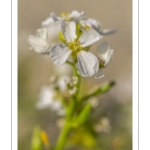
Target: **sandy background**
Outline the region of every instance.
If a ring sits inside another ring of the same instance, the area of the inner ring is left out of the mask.
[[[96,19],[100,21],[102,25],[102,29],[115,28],[119,31],[116,34],[104,37],[101,41],[93,46],[93,51],[100,42],[105,41],[109,43],[110,47],[115,50],[114,57],[111,62],[109,66],[104,70],[105,76],[104,78],[97,80],[91,77],[88,81],[88,85],[99,83],[103,83],[103,81],[113,80],[116,82],[116,86],[110,91],[106,94],[102,96],[102,100],[104,99],[108,102],[113,100],[114,101],[121,106],[127,106],[126,114],[129,114],[127,120],[127,124],[128,130],[131,134],[131,118],[132,96],[132,0],[64,0],[18,0],[18,146],[19,150],[25,150],[30,149],[30,142],[31,132],[34,125],[38,123],[53,135],[52,142],[57,136],[58,130],[51,130],[55,128],[55,124],[51,123],[56,118],[55,114],[50,115],[51,111],[44,111],[40,112],[36,110],[34,106],[37,99],[39,90],[42,85],[47,84],[50,76],[53,72],[54,66],[52,62],[48,57],[40,55],[29,50],[29,46],[27,42],[27,37],[30,35],[35,35],[36,30],[41,27],[41,22],[47,18],[51,12],[55,12],[58,16],[62,12],[71,12],[72,10],[85,11],[88,16]],[[49,112],[49,118],[46,117]],[[51,129],[48,129],[48,125]]]

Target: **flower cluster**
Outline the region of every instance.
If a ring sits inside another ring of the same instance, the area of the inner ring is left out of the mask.
[[[97,20],[87,17],[84,12],[73,11],[70,13],[62,13],[61,16],[57,16],[55,13],[51,13],[49,18],[41,23],[42,28],[37,30],[36,36],[31,35],[28,37],[28,41],[31,46],[30,49],[36,51],[37,53],[49,55],[55,66],[59,66],[65,63],[70,59],[69,63],[71,63],[76,67],[78,74],[84,77],[88,77],[95,76],[95,78],[100,78],[104,76],[102,69],[106,67],[110,61],[113,55],[113,51],[106,42],[102,42],[97,48],[98,54],[96,56],[89,51],[91,45],[103,38],[103,35],[111,34],[116,32],[116,30],[106,29],[101,31],[101,25]]]

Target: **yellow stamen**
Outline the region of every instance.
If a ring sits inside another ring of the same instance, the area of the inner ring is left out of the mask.
[[[71,14],[69,13],[62,12],[61,15],[64,19],[65,18],[66,21],[70,21],[69,15]]]
[[[74,50],[72,51],[76,53],[79,52],[82,48],[82,47],[77,39],[76,39],[72,42],[70,42],[69,41],[68,46],[71,50]]]

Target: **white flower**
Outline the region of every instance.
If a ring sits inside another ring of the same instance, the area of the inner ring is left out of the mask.
[[[56,45],[51,49],[50,56],[52,60],[55,65],[59,66],[65,63],[68,58],[72,53],[77,55],[78,63],[77,61],[76,67],[78,70],[78,72],[80,75],[85,77],[92,76],[98,71],[99,67],[99,63],[97,57],[92,54],[92,53],[84,51],[83,48],[87,47],[96,42],[102,38],[102,36],[93,29],[87,30],[78,38],[76,34],[76,26],[75,22],[69,22],[61,21],[61,26],[62,32],[67,44],[60,44]]]
[[[98,49],[98,56],[100,65],[100,69],[99,70],[95,76],[95,78],[99,78],[104,76],[103,72],[102,72],[101,68],[105,68],[110,62],[113,56],[114,52],[114,51],[112,48],[111,50],[107,42],[102,42],[98,47],[97,51]]]
[[[57,84],[59,88],[60,92],[62,92],[62,93],[66,91],[67,85],[71,80],[72,79],[68,76],[63,76],[59,77],[59,78],[57,82]]]
[[[50,50],[50,41],[48,37],[48,34],[46,29],[42,28],[43,29],[38,29],[36,33],[36,36],[31,35],[28,37],[28,41],[30,45],[31,45],[30,50],[33,50],[37,52],[38,53],[45,54],[49,54]]]
[[[65,110],[63,109],[62,104],[59,98],[58,100],[56,97],[56,93],[53,88],[52,88],[48,86],[43,86],[41,89],[38,102],[36,104],[36,108],[39,109],[44,109],[49,108],[53,111],[56,111],[58,115],[63,115],[65,114]]]
[[[63,21],[61,20],[71,21],[78,22],[84,18],[85,13],[83,12],[81,12],[81,13],[75,10],[70,13],[63,13],[62,12],[61,17],[56,16],[55,13],[52,12],[51,14],[51,18],[54,19],[52,20],[56,22],[57,21]]]
[[[87,18],[87,19],[80,20],[80,22],[81,26],[85,29],[93,28],[94,29],[99,33],[102,35],[108,35],[116,33],[117,30],[115,29],[107,29],[101,30],[101,26],[100,22],[96,20],[91,18]]]

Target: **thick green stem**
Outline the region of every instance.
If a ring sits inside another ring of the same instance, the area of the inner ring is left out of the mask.
[[[72,130],[71,122],[75,109],[76,104],[76,100],[74,99],[72,99],[71,102],[69,109],[67,113],[66,120],[66,122],[62,130],[58,139],[58,140],[55,150],[63,150],[64,147],[66,143],[68,135],[69,135],[71,128]]]

